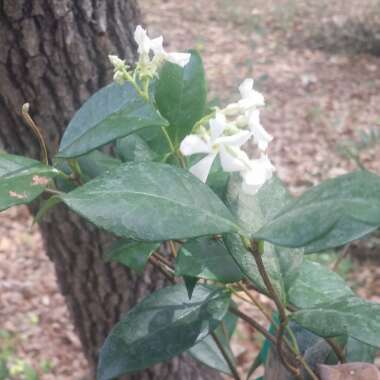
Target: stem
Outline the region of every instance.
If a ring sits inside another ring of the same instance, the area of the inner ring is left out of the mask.
[[[267,312],[262,304],[254,297],[252,295],[246,287],[243,282],[239,282],[238,285],[242,290],[250,299],[253,303],[262,313],[267,319],[270,323],[274,324],[274,322],[272,318]]]
[[[257,266],[260,274],[268,291],[269,296],[273,299],[277,308],[279,314],[280,322],[276,334],[276,345],[278,354],[282,363],[291,373],[297,377],[299,377],[299,369],[288,362],[285,357],[282,350],[283,338],[284,332],[288,323],[288,320],[285,307],[281,302],[275,290],[267,273],[260,253],[256,242],[252,241],[250,245],[247,247],[254,257]]]
[[[336,271],[337,271],[338,268],[343,259],[347,256],[349,252],[350,244],[347,244],[341,251],[338,257],[335,262],[331,268],[331,270]]]
[[[274,336],[271,334],[263,327],[257,322],[233,306],[230,306],[229,311],[239,317],[245,321],[258,331],[274,345],[276,344],[276,340]]]
[[[175,259],[177,256],[177,250],[174,243],[172,243],[174,242],[170,240],[169,243],[170,248],[171,252]]]
[[[41,151],[41,160],[44,164],[49,165],[49,162],[47,149],[45,141],[43,136],[40,130],[36,124],[33,120],[29,113],[29,109],[30,107],[29,103],[25,103],[22,107],[21,113],[23,118],[26,123],[30,128],[36,137],[39,143]]]
[[[49,188],[45,188],[44,192],[55,195],[60,195],[65,194],[65,193],[55,189]]]
[[[163,264],[167,266],[171,271],[174,271],[174,268],[173,268],[171,263],[164,257],[159,253],[154,251],[153,256]]]
[[[170,149],[172,154],[175,154],[175,148],[171,139],[167,132],[165,127],[161,127],[161,131],[162,131],[168,143],[168,145]]]
[[[175,278],[173,274],[171,273],[165,268],[162,265],[158,260],[158,259],[153,256],[150,256],[149,261],[152,265],[158,269],[171,283],[175,284]]]
[[[235,365],[226,351],[223,345],[220,341],[215,332],[211,332],[211,334],[216,344],[222,355],[226,361],[230,369],[234,379],[236,380],[240,380],[240,376],[237,370]]]
[[[332,348],[338,359],[341,363],[346,363],[346,359],[345,356],[340,347],[332,338],[325,338],[326,341],[330,346]]]

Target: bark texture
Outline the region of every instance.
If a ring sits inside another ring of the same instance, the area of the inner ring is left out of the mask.
[[[31,105],[31,114],[44,133],[51,154],[56,152],[61,135],[74,112],[92,93],[110,81],[111,69],[107,56],[113,53],[131,60],[136,52],[132,33],[140,19],[136,0],[0,0],[0,147],[10,153],[27,155],[38,159],[39,149],[34,137],[23,123],[19,115],[22,104],[28,101]],[[105,264],[102,259],[103,249],[109,238],[94,227],[86,223],[63,207],[57,207],[40,225],[47,253],[54,263],[60,288],[66,299],[70,312],[91,367],[95,368],[98,350],[111,327],[123,313],[148,292],[163,285],[163,278],[149,268],[141,278],[122,267]],[[153,379],[214,379],[221,378],[216,373],[200,367],[186,356],[155,367],[140,374],[127,377],[134,380]]]

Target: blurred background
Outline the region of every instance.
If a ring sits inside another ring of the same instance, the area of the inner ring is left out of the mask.
[[[247,77],[253,77],[258,89],[264,93],[268,105],[262,113],[263,125],[274,137],[270,153],[279,177],[287,183],[292,193],[297,195],[324,179],[346,173],[362,165],[380,174],[380,0],[140,0],[139,4],[149,33],[153,37],[163,34],[169,51],[182,51],[192,47],[198,49],[203,56],[209,83],[209,96],[212,103],[223,105],[238,98],[238,85]],[[12,366],[15,379],[38,380],[77,380],[86,378],[87,366],[78,340],[71,325],[65,303],[57,288],[53,266],[43,252],[41,237],[26,208],[21,207],[0,214],[0,359]],[[369,241],[351,244],[338,268],[360,295],[380,302],[380,238],[375,233]],[[261,342],[260,338],[247,326],[241,324],[232,344],[241,370],[247,370]],[[334,261],[334,255],[321,258],[328,264]]]

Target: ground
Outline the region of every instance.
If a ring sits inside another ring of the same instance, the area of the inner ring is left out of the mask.
[[[141,5],[151,36],[164,35],[168,51],[184,50],[194,47],[203,55],[209,81],[210,101],[223,105],[238,97],[237,85],[246,77],[254,77],[258,88],[264,93],[268,104],[263,114],[263,123],[274,137],[269,153],[277,169],[278,176],[286,182],[295,195],[324,179],[342,174],[356,167],[355,161],[347,158],[347,149],[358,151],[361,163],[380,174],[380,151],[374,143],[380,136],[378,125],[380,113],[380,32],[380,2],[376,0],[318,0],[233,0],[140,0]],[[31,227],[32,221],[24,207],[0,214],[0,358],[9,350],[15,351],[18,368],[28,362],[39,372],[41,380],[78,380],[85,377],[86,367],[63,300],[57,288],[52,265],[44,254],[41,240],[36,226]],[[351,268],[350,280],[361,295],[379,301],[380,275],[377,264],[355,263]],[[233,345],[241,370],[247,369],[258,345],[254,333],[246,325],[241,325]],[[373,252],[380,250],[375,238],[369,248]]]

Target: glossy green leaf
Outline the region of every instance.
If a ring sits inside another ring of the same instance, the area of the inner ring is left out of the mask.
[[[288,301],[298,308],[309,308],[319,304],[329,302],[341,297],[354,295],[353,294],[352,290],[348,287],[343,279],[339,275],[320,264],[306,259],[298,269],[296,279],[287,286]]]
[[[205,238],[191,239],[185,244],[180,251],[176,259],[176,266],[175,270],[177,276],[189,276],[218,281],[224,283],[230,283],[239,281],[242,279],[243,275],[239,268],[230,255],[222,241],[213,239],[213,238],[203,237]]]
[[[241,191],[241,181],[239,176],[233,176],[228,187],[227,198],[227,203],[232,211],[239,219],[247,234],[258,229],[277,212],[282,207],[290,202],[292,198],[278,178],[274,178],[262,187],[258,193],[254,195],[247,195]],[[273,285],[282,300],[286,301],[285,281],[289,282],[294,276],[303,259],[303,255],[301,250],[296,250],[280,249],[270,244],[264,244],[264,254],[262,258]],[[238,235],[226,234],[224,238],[225,243],[231,255],[241,270],[255,286],[265,293],[266,288],[260,275],[254,258],[251,252],[247,251]]]
[[[97,375],[97,380],[111,380],[123,374],[136,372],[152,366],[159,362],[167,360],[187,350],[203,339],[218,326],[227,312],[230,301],[228,293],[223,289],[202,285],[198,285],[195,289],[191,300],[188,299],[186,288],[182,285],[177,285],[159,290],[146,298],[126,314],[125,318],[114,327],[101,349]]]
[[[377,348],[359,341],[350,337],[347,342],[345,349],[347,362],[364,362],[373,363],[375,360],[376,354],[379,350]]]
[[[149,258],[155,250],[159,248],[160,243],[154,243],[140,242],[126,239],[122,239],[114,242],[106,253],[104,258],[108,261],[114,261],[122,264],[138,272],[142,272]]]
[[[102,152],[97,150],[96,150],[89,153],[78,158],[78,161],[83,177],[82,179],[86,182],[105,173],[107,171],[115,168],[121,164],[121,161]]]
[[[210,335],[187,351],[195,359],[209,367],[230,375],[231,372],[228,364],[221,353],[212,336]],[[215,334],[223,345],[233,363],[234,361],[234,356],[229,347],[229,341],[236,327],[237,321],[237,317],[231,313],[227,313],[223,320],[222,324],[219,325],[214,332]]]
[[[140,96],[136,92],[132,85],[128,83],[121,85],[113,83],[101,89],[88,99],[74,116],[64,133],[60,146],[58,156],[68,158],[76,157],[84,154],[117,139],[135,132],[143,128],[166,126],[167,122],[161,117],[152,104],[146,101]]]
[[[200,55],[196,52],[192,50],[190,62],[183,68],[177,65],[170,63],[166,63],[162,68],[160,72],[156,87],[156,101],[161,114],[169,121],[170,125],[167,130],[174,142],[175,146],[178,146],[182,139],[191,132],[193,126],[204,114],[206,108],[207,88],[203,64]]]
[[[117,153],[121,159],[125,162],[130,161],[152,161],[157,158],[157,154],[150,148],[148,144],[143,138],[136,134],[132,134],[121,139],[117,139],[116,148]]]
[[[132,238],[136,240],[157,241],[188,238],[234,231],[239,229],[233,217],[226,207],[210,189],[187,171],[165,164],[149,162],[127,163],[120,166],[106,174],[91,181],[76,190],[62,196],[63,201],[72,209],[97,225],[120,236]]]
[[[7,154],[0,154],[0,211],[4,210],[12,206],[23,204],[28,204],[44,191],[50,182],[59,172],[55,169],[45,165],[37,161],[28,158]]]
[[[254,234],[254,238],[266,240],[280,246],[295,247],[305,247],[308,252],[315,252],[334,247],[340,246],[359,238],[377,229],[380,225],[380,177],[367,171],[359,171],[326,181],[306,192],[302,196],[283,208],[279,213]]]
[[[362,342],[373,346],[380,347],[380,304],[369,302],[354,296],[349,297],[344,297],[336,301],[317,305],[315,307],[301,310],[292,314],[291,318],[307,329],[322,337],[332,337],[336,336],[347,335]]]

